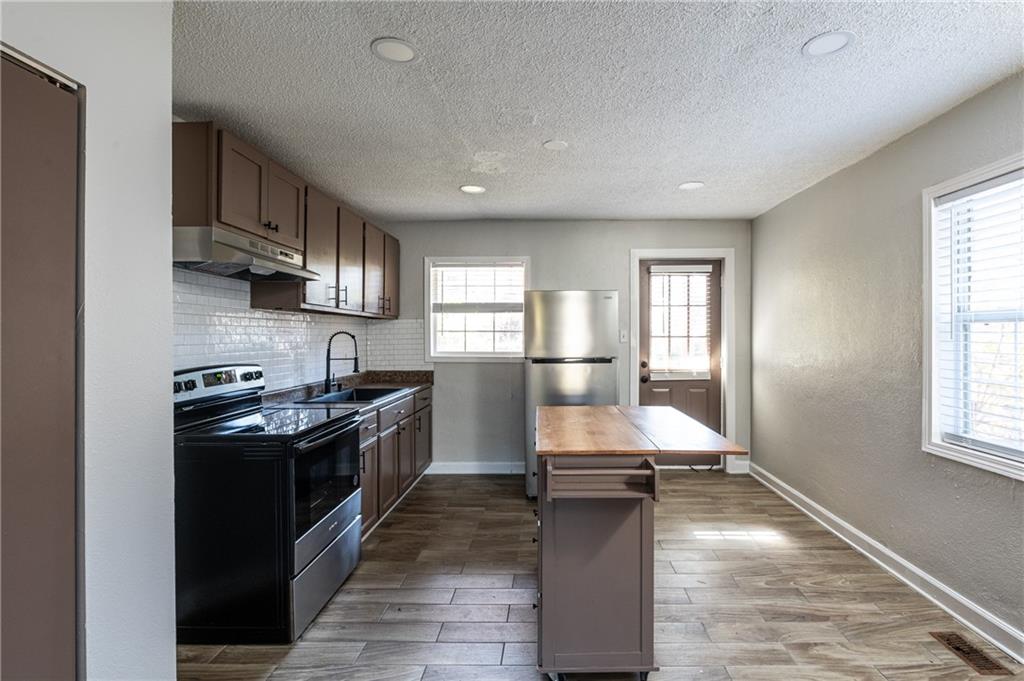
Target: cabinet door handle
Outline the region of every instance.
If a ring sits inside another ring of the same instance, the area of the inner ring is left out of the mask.
[[[268,221],[263,223],[262,222],[262,226],[267,229],[271,229],[272,223],[273,222]]]
[[[340,304],[347,305],[349,304],[348,295],[348,287],[347,285],[342,288],[342,289],[344,293],[344,300],[340,301]],[[337,302],[337,295],[335,298]]]
[[[272,226],[269,222],[266,227],[272,231],[279,232],[279,225],[277,224],[273,224]]]
[[[365,457],[366,453],[365,450],[360,452],[360,470],[362,474],[366,474],[365,461]]]

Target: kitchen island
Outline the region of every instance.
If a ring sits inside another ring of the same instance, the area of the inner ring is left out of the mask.
[[[545,406],[537,407],[536,452],[539,458],[538,519],[538,668],[555,679],[572,672],[638,672],[643,680],[656,669],[653,651],[654,605],[654,504],[659,498],[659,465],[684,463],[687,456],[711,454],[746,455],[746,450],[671,407]]]

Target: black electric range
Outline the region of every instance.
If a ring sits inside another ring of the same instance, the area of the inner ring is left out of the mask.
[[[257,364],[202,367],[175,372],[175,492],[178,641],[184,643],[263,643],[295,641],[352,571],[360,557],[361,515],[359,452],[359,408],[345,406],[325,410],[298,406],[262,406],[263,372]]]

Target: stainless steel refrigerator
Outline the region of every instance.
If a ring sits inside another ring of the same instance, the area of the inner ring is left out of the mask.
[[[618,403],[618,291],[553,291],[531,290],[525,292],[524,343],[525,347],[526,457],[526,492],[529,497],[537,496],[536,407],[543,405],[610,405]]]

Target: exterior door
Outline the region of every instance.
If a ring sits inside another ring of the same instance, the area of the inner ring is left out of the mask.
[[[689,260],[649,260],[640,262],[639,303],[640,307],[639,400],[640,405],[670,405],[718,432],[722,432],[721,381],[721,282],[722,264],[720,260],[693,261]],[[689,456],[668,462],[659,457],[659,464],[719,465],[719,456]]]
[[[268,182],[268,238],[275,242],[300,251],[303,249],[305,222],[305,181],[283,167],[271,161],[269,165]]]
[[[253,147],[243,142],[226,131],[221,130],[219,143],[218,218],[221,222],[260,236],[267,236],[265,217],[267,213],[267,174],[269,170],[269,159]]]
[[[384,232],[377,227],[367,222],[365,226],[364,303],[364,311],[375,314],[384,314],[385,310],[384,275]]]
[[[320,275],[320,281],[305,282],[305,303],[335,307],[337,302],[338,256],[338,217],[339,205],[330,198],[312,187],[307,189],[305,261],[306,267]]]
[[[79,162],[79,96],[4,54],[0,82],[0,103],[2,123],[2,208],[0,212],[0,304],[3,310],[0,362],[3,399],[0,403],[0,481],[0,516],[2,523],[0,593],[3,606],[0,628],[0,679],[76,679],[76,300]]]

